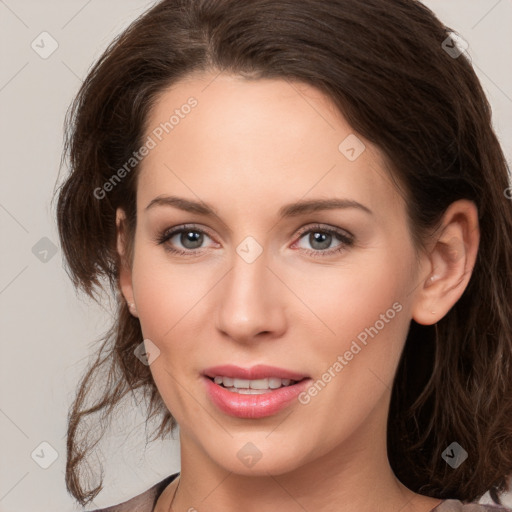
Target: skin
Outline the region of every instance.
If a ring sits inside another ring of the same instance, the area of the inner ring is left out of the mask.
[[[429,511],[441,501],[414,493],[400,483],[389,466],[386,448],[386,424],[392,383],[411,319],[428,326],[442,318],[462,295],[474,265],[480,239],[475,205],[465,199],[452,204],[418,259],[407,224],[405,202],[392,182],[379,149],[357,134],[367,148],[352,162],[337,147],[353,130],[325,95],[308,85],[279,79],[249,81],[237,76],[208,73],[192,75],[164,92],[149,115],[147,135],[193,95],[199,103],[142,161],[137,190],[137,219],[132,266],[125,262],[120,274],[120,286],[126,301],[135,303],[130,312],[140,320],[144,339],[150,339],[161,352],[149,368],[163,400],[180,425],[181,477],[172,508],[176,512],[192,510],[281,512],[316,511]],[[396,301],[403,307],[306,406],[296,402],[277,414],[261,419],[240,419],[223,414],[206,396],[200,372],[211,365],[230,363],[245,367],[266,363],[307,374],[317,381],[349,347],[358,334],[373,325]],[[344,198],[359,202],[373,213],[353,208],[316,211],[280,220],[278,210],[287,203],[314,198]],[[206,231],[199,250],[178,233],[166,245],[189,251],[190,256],[171,254],[155,241],[162,231],[191,222]],[[210,217],[164,205],[145,209],[155,196],[173,195],[210,204],[218,214]],[[322,245],[312,239],[316,223],[352,234],[354,245],[344,247],[336,236]],[[250,264],[235,251],[248,235],[255,239],[263,252]],[[236,454],[250,441],[263,455],[251,468],[243,464]],[[177,481],[171,483],[158,500],[156,512],[169,511]],[[117,210],[118,252],[125,257],[124,211]],[[342,252],[324,254],[342,245]]]

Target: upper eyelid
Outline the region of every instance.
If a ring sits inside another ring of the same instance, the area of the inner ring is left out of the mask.
[[[332,232],[336,234],[341,234],[345,235],[350,238],[354,238],[354,235],[347,230],[343,228],[336,227],[317,223],[318,224],[309,225],[299,229],[298,236],[302,236],[305,233],[316,230],[321,231]]]
[[[202,227],[198,225],[190,224],[185,224],[183,225],[179,225],[175,227],[167,229],[162,232],[162,236],[169,237],[173,236],[187,230],[192,231],[196,231],[201,232],[207,234],[210,238],[214,239],[215,237],[211,235],[209,229]]]

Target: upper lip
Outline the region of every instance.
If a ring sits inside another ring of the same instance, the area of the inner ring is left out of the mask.
[[[289,379],[299,381],[308,377],[307,375],[281,368],[265,365],[257,365],[250,368],[244,368],[234,365],[227,364],[218,366],[210,367],[204,370],[203,374],[208,377],[213,378],[217,376],[221,376],[249,380],[255,380],[267,378],[274,378]]]

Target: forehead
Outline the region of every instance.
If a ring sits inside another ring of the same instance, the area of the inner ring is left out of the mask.
[[[152,148],[141,163],[137,194],[141,209],[157,195],[166,193],[200,199],[212,204],[242,205],[261,203],[264,196],[266,205],[283,203],[306,195],[328,197],[349,197],[376,210],[400,199],[387,171],[382,156],[376,147],[356,134],[328,97],[312,86],[283,79],[267,79],[249,80],[233,75],[205,73],[193,75],[175,84],[160,94],[146,120],[145,140],[152,140]]]

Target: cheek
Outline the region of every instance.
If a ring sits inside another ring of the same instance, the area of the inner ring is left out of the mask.
[[[347,389],[353,386],[371,388],[373,384],[381,385],[373,373],[384,382],[389,384],[393,378],[410,322],[408,314],[408,289],[410,278],[404,265],[405,253],[402,258],[382,253],[378,257],[368,258],[349,268],[323,269],[324,277],[320,274],[302,280],[296,294],[303,298],[316,317],[308,324],[317,331],[309,333],[312,338],[324,340],[314,346],[317,375],[330,370],[340,376],[334,386]],[[311,351],[311,347],[304,346],[304,351]],[[338,355],[343,358],[342,364],[338,359]],[[340,363],[333,369],[336,362]]]
[[[203,323],[193,316],[201,313],[200,299],[206,300],[209,283],[207,275],[201,275],[193,265],[171,263],[160,248],[141,248],[135,255],[132,274],[132,280],[139,318],[144,339],[150,339],[160,350],[159,357],[151,364],[150,369],[155,383],[165,404],[180,424],[187,425],[187,418],[200,416],[199,405],[185,393],[179,383],[190,376],[195,375],[196,347],[192,340],[200,340],[201,330],[205,327]],[[186,365],[183,361],[189,361],[191,365]]]
[[[374,264],[368,262],[344,268],[340,266],[339,269],[328,268],[300,280],[294,290],[307,304],[310,309],[325,325],[335,337],[340,338],[352,337],[362,330],[372,325],[379,320],[380,315],[391,309],[389,316],[394,316],[393,304],[402,300],[405,295],[403,292],[407,287],[406,277],[400,275],[399,270],[391,263],[380,259]]]
[[[182,322],[187,323],[186,313],[206,294],[209,282],[208,276],[196,265],[173,263],[162,247],[147,247],[141,246],[136,250],[133,264],[132,279],[134,294],[137,304],[137,309],[143,332],[145,337],[162,340],[179,321],[183,318]]]

